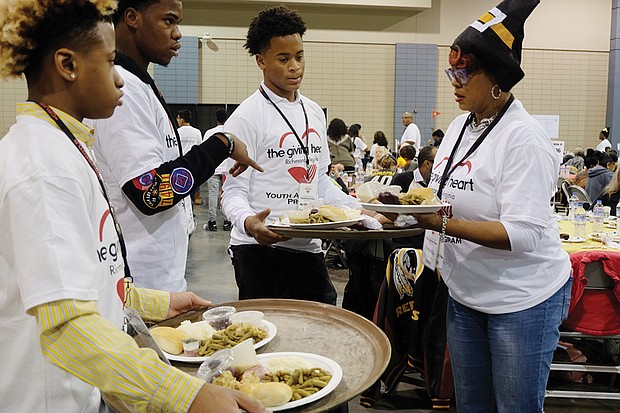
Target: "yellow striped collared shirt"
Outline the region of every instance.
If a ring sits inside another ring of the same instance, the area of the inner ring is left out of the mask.
[[[40,340],[43,355],[48,361],[106,393],[116,396],[138,412],[184,412],[188,410],[195,396],[204,382],[162,362],[153,350],[138,347],[135,341],[116,326],[99,314],[96,301],[61,300],[40,305],[28,311],[36,317],[41,330]],[[138,311],[144,319],[155,321],[163,320],[167,315],[170,299],[169,292],[137,288],[129,283],[127,304]],[[91,147],[94,141],[93,129],[59,109],[52,108],[78,140]],[[17,104],[17,115],[30,115],[49,122],[56,127],[56,123],[37,103],[25,102]]]
[[[138,412],[184,412],[188,410],[195,396],[204,382],[162,362],[153,350],[145,348],[139,348],[134,340],[106,319],[99,315],[95,301],[61,300],[34,307],[30,312],[37,318],[41,331],[41,346],[44,357],[50,362],[106,393],[118,397]],[[169,293],[161,291],[130,287],[128,303],[146,318],[153,321],[159,321],[165,317],[169,303]]]

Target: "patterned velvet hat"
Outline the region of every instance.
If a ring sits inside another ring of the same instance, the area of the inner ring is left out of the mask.
[[[467,54],[474,55],[479,65],[492,76],[503,91],[507,92],[522,79],[525,75],[520,66],[524,33],[524,22],[540,1],[536,0],[505,0],[467,27],[456,39],[451,47],[450,58],[450,65],[466,66],[460,56]]]

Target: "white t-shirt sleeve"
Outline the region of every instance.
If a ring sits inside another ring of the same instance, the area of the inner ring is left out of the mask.
[[[504,225],[509,235],[513,251],[532,251],[541,237],[541,228],[544,229],[548,225],[549,217],[550,200],[556,189],[547,183],[557,181],[557,160],[550,152],[543,150],[538,144],[532,143],[517,146],[508,152],[504,162],[501,179],[497,188],[497,200],[500,210],[500,220]],[[513,136],[523,136],[531,132],[527,130],[521,130],[510,135]],[[510,221],[515,225],[505,225]],[[530,142],[534,140],[523,140]]]
[[[98,120],[93,123],[98,137],[95,145],[102,149],[97,152],[105,154],[106,158],[105,162],[109,167],[115,179],[120,187],[132,179],[144,173],[157,167],[167,160],[163,151],[160,130],[170,129],[172,135],[169,139],[176,139],[172,128],[167,118],[168,125],[158,125],[158,120],[155,115],[156,111],[153,107],[156,99],[153,94],[139,85],[128,82],[126,84],[132,90],[127,90],[123,97],[123,105],[117,107],[113,116],[105,120]]]
[[[249,203],[250,195],[250,184],[253,174],[260,173],[249,167],[245,172],[236,177],[228,176],[223,185],[222,204],[222,208],[225,215],[233,224],[236,227],[245,230],[244,223],[247,217],[255,215],[258,211],[253,211]],[[246,144],[248,154],[250,158],[256,159],[257,148],[256,146],[257,128],[244,118],[236,117],[231,116],[224,126],[224,130],[235,135]],[[232,160],[224,163],[228,166],[232,166]]]
[[[92,277],[97,271],[95,255],[97,248],[93,241],[99,236],[93,233],[90,218],[86,209],[87,201],[83,194],[93,189],[81,187],[85,184],[75,180],[56,176],[53,180],[42,177],[35,177],[16,186],[8,193],[4,201],[10,210],[10,225],[21,230],[5,234],[5,242],[10,242],[14,252],[14,264],[24,307],[29,309],[45,303],[66,299],[74,299],[87,301],[98,299],[97,281]]]

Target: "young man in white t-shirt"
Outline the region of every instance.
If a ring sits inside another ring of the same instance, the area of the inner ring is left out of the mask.
[[[259,298],[282,298],[303,299],[335,304],[337,294],[328,274],[319,239],[287,239],[269,230],[264,223],[268,217],[270,222],[282,216],[285,212],[298,209],[300,189],[309,186],[317,198],[323,198],[326,204],[359,208],[359,201],[345,194],[330,182],[326,173],[330,162],[327,140],[325,115],[319,105],[299,93],[305,65],[302,37],[306,29],[303,19],[295,12],[283,6],[263,9],[250,23],[245,46],[263,72],[264,80],[257,91],[241,103],[225,124],[223,129],[244,137],[251,157],[264,164],[265,173],[249,173],[225,180],[222,201],[223,209],[234,225],[231,234],[231,250],[240,299]]]
[[[229,157],[239,161],[234,165],[242,167],[234,173],[239,173],[250,165],[258,166],[249,158],[244,144],[233,135],[218,133],[183,154],[177,130],[176,120],[147,70],[150,62],[166,66],[179,52],[181,35],[178,24],[183,19],[182,2],[178,0],[135,0],[131,2],[121,2],[115,16],[116,52],[115,64],[125,83],[123,104],[110,118],[93,122],[96,137],[94,151],[125,237],[128,261],[133,271],[136,285],[142,287],[178,291],[186,290],[185,274],[189,237],[195,226],[188,195],[211,176],[218,165]]]
[[[193,147],[201,143],[202,141],[202,134],[200,130],[192,126],[191,125],[192,114],[190,110],[182,109],[177,112],[178,133],[181,140],[183,153],[185,155]],[[200,192],[200,187],[198,184],[196,188],[191,194],[191,198],[196,205],[202,205],[202,200]],[[206,136],[210,137],[211,135]]]

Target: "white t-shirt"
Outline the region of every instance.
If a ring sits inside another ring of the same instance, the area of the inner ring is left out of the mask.
[[[178,128],[178,132],[181,139],[183,154],[187,154],[187,153],[192,147],[201,143],[202,139],[202,134],[200,130],[194,127],[187,125],[189,126],[182,126]]]
[[[367,148],[367,145],[359,136],[352,139],[355,147],[353,155],[355,159],[362,159],[364,156],[364,152]]]
[[[406,142],[414,142],[410,144],[416,149],[416,153],[419,153],[421,142],[421,135],[418,127],[412,121],[406,128],[402,136],[400,141],[400,145],[402,145]]]
[[[224,126],[222,125],[218,125],[206,131],[204,135],[203,140],[205,140],[212,136],[214,134],[218,132],[223,132],[224,130]],[[225,161],[215,168],[214,175],[219,175],[224,174],[229,168],[230,170],[230,165],[227,169],[228,162],[226,161]]]
[[[282,216],[285,212],[297,209],[300,180],[306,173],[306,159],[296,138],[273,105],[257,90],[236,109],[224,125],[224,130],[232,133],[245,142],[250,157],[264,168],[263,174],[251,168],[235,178],[228,176],[224,184],[222,200],[222,207],[226,215],[234,225],[231,234],[231,245],[257,244],[256,240],[244,232],[245,219],[267,208],[272,209],[267,221],[272,221]],[[330,159],[327,141],[325,116],[321,108],[314,102],[298,93],[295,101],[291,102],[274,94],[262,83],[263,88],[288,119],[305,145],[309,145],[310,176],[318,180],[318,197],[324,199],[325,203],[338,206],[343,205],[359,208],[359,201],[345,194],[330,182],[326,174]],[[312,252],[321,252],[320,240],[295,238],[275,245],[278,246]],[[309,137],[306,138],[304,114],[301,103],[302,101],[308,117]]]
[[[539,227],[541,237],[533,251],[522,252],[492,249],[456,237],[446,237],[444,261],[441,273],[453,298],[464,305],[485,313],[498,314],[519,311],[541,303],[555,293],[568,279],[571,269],[567,253],[562,250],[557,223],[549,202],[555,190],[559,167],[559,161],[550,140],[539,123],[528,114],[519,101],[515,100],[504,116],[474,153],[461,163],[462,158],[482,132],[474,133],[467,129],[455,157],[459,165],[448,179],[443,191],[442,199],[452,204],[454,218],[477,221],[500,221],[504,225],[514,249],[517,235],[514,224],[524,223]],[[436,192],[449,156],[468,114],[456,118],[449,127],[435,158],[430,186]]]
[[[3,411],[10,412],[67,413],[98,412],[100,395],[98,390],[45,360],[41,352],[39,328],[34,317],[27,314],[27,310],[42,304],[65,299],[95,301],[102,316],[121,328],[123,319],[122,302],[116,292],[116,284],[123,279],[123,263],[113,222],[96,176],[78,150],[58,128],[39,118],[21,115],[17,117],[17,122],[0,142],[0,231],[0,282],[2,293],[0,301],[0,347],[2,351],[2,373],[0,379]]]
[[[597,145],[596,150],[601,152],[605,152],[607,148],[611,148],[612,145],[608,139],[604,139]]]
[[[127,182],[159,166],[164,162],[179,158],[179,151],[173,127],[163,107],[149,86],[124,68],[115,66],[125,82],[123,105],[117,108],[112,117],[102,120],[91,121],[96,131],[96,141],[94,147],[98,164],[107,186],[110,199],[117,212],[127,247],[128,261],[136,286],[171,291],[186,291],[185,271],[188,246],[188,237],[193,229],[192,207],[187,197],[170,209],[148,216],[139,211],[122,191],[122,186]]]

